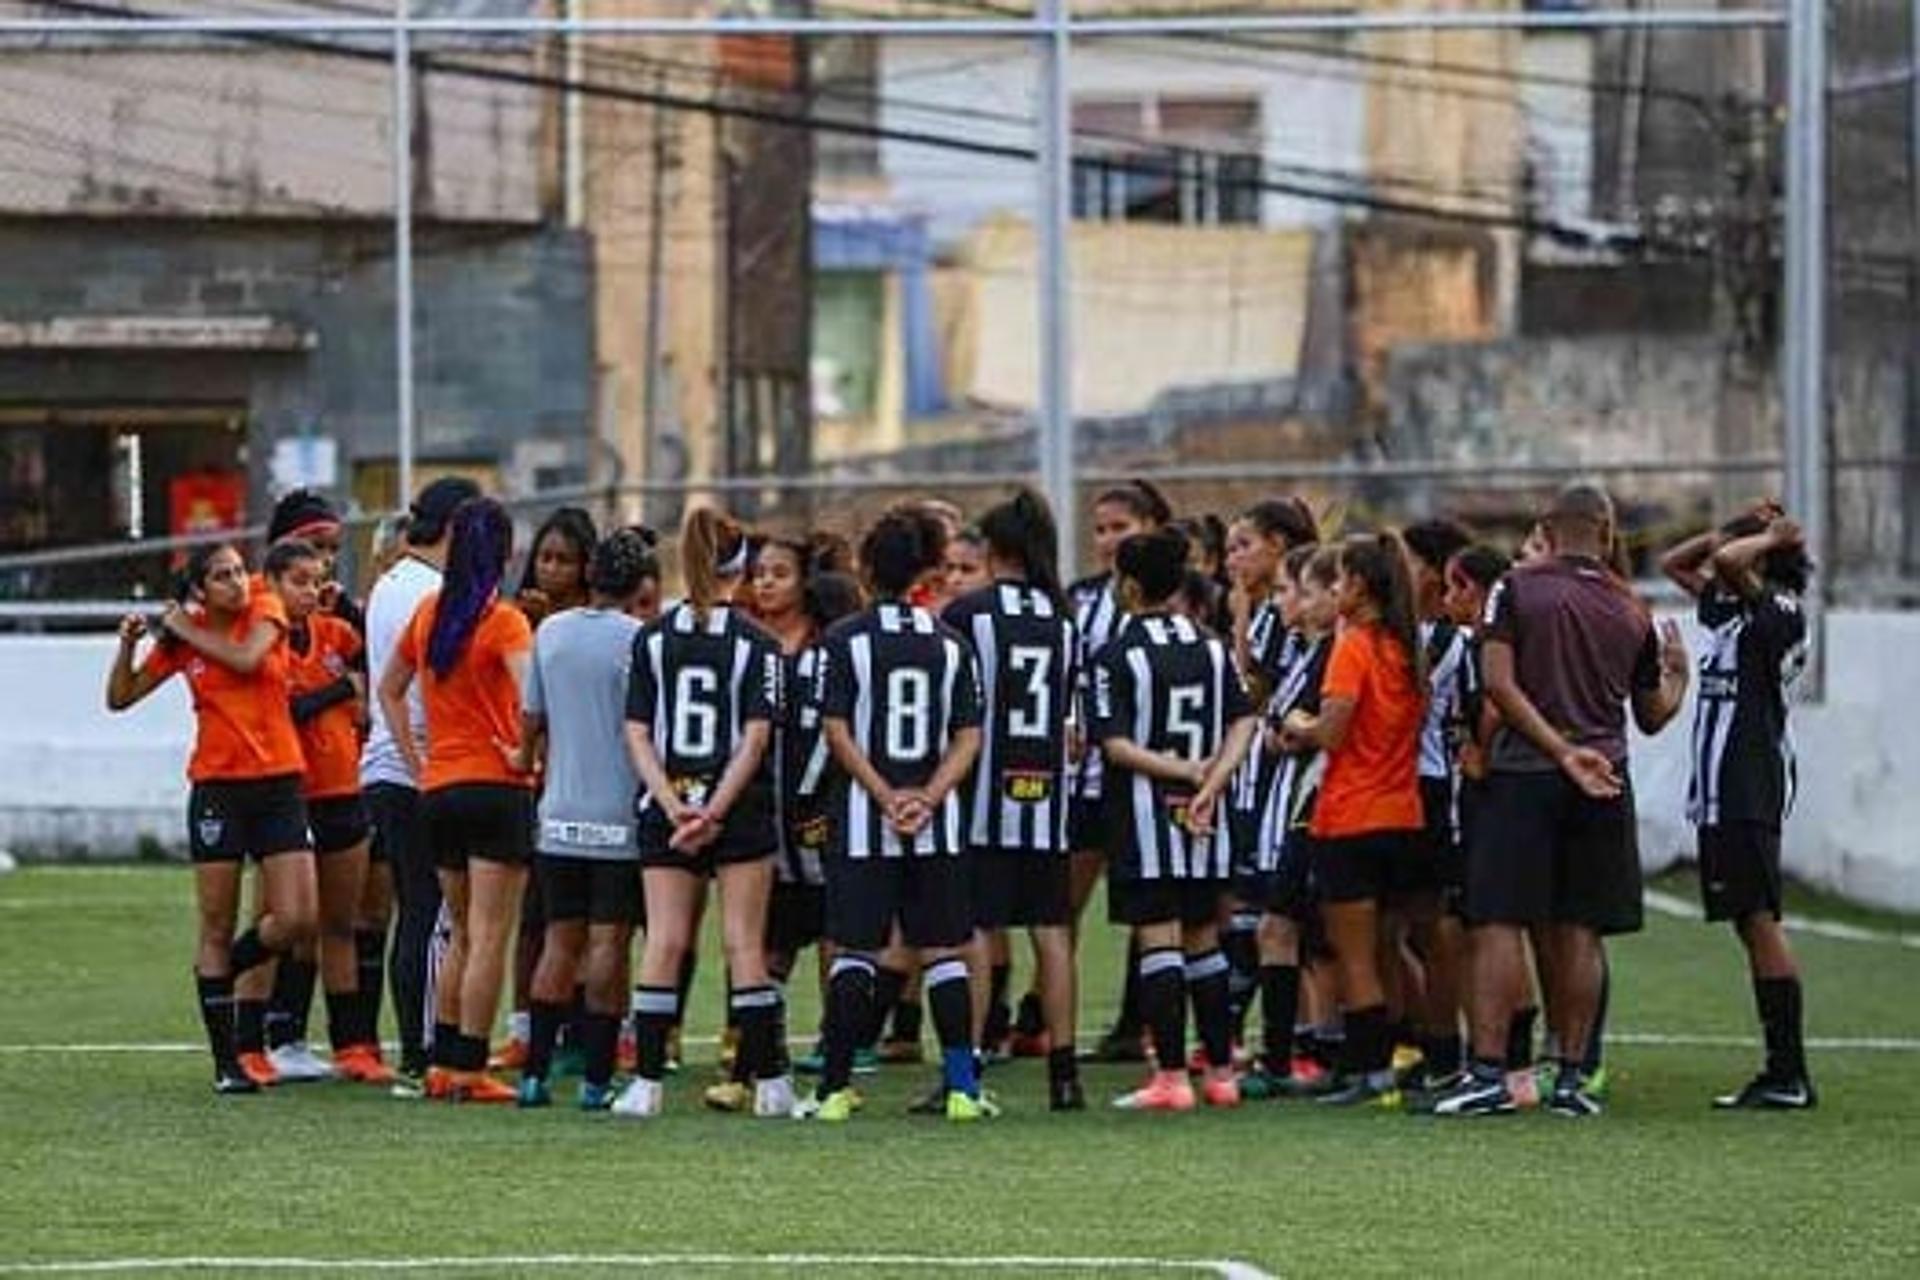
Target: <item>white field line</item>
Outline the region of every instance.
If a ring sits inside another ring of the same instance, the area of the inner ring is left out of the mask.
[[[1787,913],[1782,919],[1788,930],[1834,940],[1891,945],[1920,950],[1920,934],[1873,929],[1841,922],[1816,919]],[[1642,900],[1649,909],[1673,917],[1695,920],[1704,919],[1704,912],[1697,903],[1659,890],[1645,890]]]
[[[389,1272],[547,1268],[558,1270],[580,1268],[813,1268],[896,1268],[906,1270],[983,1271],[1101,1271],[1121,1269],[1213,1276],[1220,1280],[1278,1280],[1275,1276],[1252,1264],[1238,1261],[1104,1257],[990,1256],[979,1257],[890,1254],[628,1254],[624,1253],[362,1258],[236,1257],[205,1256],[112,1258],[45,1262],[0,1262],[0,1275],[112,1274],[166,1271],[310,1271]]]
[[[0,1044],[0,1056],[44,1054],[173,1054],[206,1052],[205,1042],[182,1042],[70,1043],[44,1043]],[[682,1044],[695,1047],[714,1047],[720,1043],[720,1037],[711,1035],[682,1036]],[[390,1042],[384,1048],[397,1053],[399,1046]]]

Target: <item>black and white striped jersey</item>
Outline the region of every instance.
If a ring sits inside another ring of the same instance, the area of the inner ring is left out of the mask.
[[[703,621],[690,604],[679,604],[642,630],[636,638],[626,708],[627,720],[649,725],[655,750],[669,778],[688,805],[702,805],[714,791],[740,745],[748,722],[775,719],[782,703],[781,657],[769,637],[743,614],[726,606],[711,607]],[[770,787],[769,770],[761,768],[750,791]]]
[[[1325,752],[1312,750],[1279,754],[1275,778],[1267,794],[1254,866],[1260,873],[1278,870],[1290,832],[1304,830],[1312,818],[1312,807],[1325,766]],[[1290,633],[1294,655],[1267,706],[1265,722],[1276,729],[1296,709],[1316,716],[1320,709],[1320,690],[1332,647],[1330,637],[1309,641],[1298,633]]]
[[[1470,652],[1467,634],[1449,619],[1429,619],[1419,623],[1419,638],[1425,654],[1428,679],[1428,698],[1420,738],[1418,773],[1423,780],[1450,780],[1455,777],[1464,716]]]
[[[1123,738],[1145,749],[1200,764],[1217,754],[1232,723],[1253,713],[1226,645],[1184,617],[1155,614],[1129,618],[1096,660],[1094,669],[1091,734],[1102,746]],[[1103,807],[1113,876],[1122,880],[1223,879],[1230,873],[1228,842],[1215,834],[1199,835],[1189,828],[1186,806],[1192,795],[1189,788],[1133,773],[1108,761]]]
[[[1079,644],[1080,693],[1079,724],[1086,725],[1091,720],[1088,705],[1092,665],[1096,657],[1112,638],[1126,617],[1118,599],[1116,579],[1110,572],[1079,580],[1069,588],[1069,600],[1074,612],[1074,622]],[[1090,740],[1074,774],[1072,792],[1075,798],[1090,801],[1098,800],[1102,794],[1104,761],[1096,743]]]
[[[784,884],[823,885],[822,857],[830,838],[825,793],[832,764],[822,730],[820,672],[823,651],[816,645],[782,657],[784,701],[775,724],[772,758],[775,811],[779,838],[776,876]]]
[[[1264,813],[1279,763],[1277,756],[1267,749],[1263,734],[1256,736],[1247,756],[1236,771],[1225,799],[1230,818],[1226,830],[1232,845],[1230,856],[1236,871],[1257,866]],[[1248,621],[1247,668],[1239,673],[1245,686],[1270,701],[1298,653],[1298,635],[1281,625],[1278,608],[1270,601],[1264,601],[1252,611]]]
[[[1702,826],[1747,822],[1778,828],[1790,811],[1796,783],[1796,767],[1788,720],[1787,693],[1804,668],[1807,656],[1806,621],[1796,598],[1784,593],[1767,593],[1749,599],[1712,582],[1699,599],[1698,618],[1708,637],[1699,661],[1688,807],[1690,820]]]
[[[916,788],[930,781],[958,731],[981,724],[982,710],[975,659],[970,645],[923,608],[890,601],[836,624],[822,650],[822,713],[827,719],[847,722],[855,744],[892,788]],[[931,822],[910,838],[896,832],[876,799],[837,769],[830,802],[833,849],[851,858],[957,854],[968,848],[963,823],[963,785],[947,795]]]
[[[1062,608],[1044,592],[1023,582],[1001,581],[952,603],[942,616],[946,624],[971,643],[981,677],[983,742],[968,796],[967,833],[973,848],[1058,853],[1067,852],[1068,713],[1078,682],[1078,644],[1075,629]]]

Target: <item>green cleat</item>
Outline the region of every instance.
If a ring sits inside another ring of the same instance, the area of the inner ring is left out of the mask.
[[[859,1095],[850,1089],[841,1089],[818,1101],[811,1113],[811,1118],[830,1123],[843,1123],[849,1120],[860,1107]]]
[[[956,1090],[946,1093],[945,1114],[948,1122],[969,1123],[994,1117],[999,1114],[999,1108],[983,1096],[978,1098]]]

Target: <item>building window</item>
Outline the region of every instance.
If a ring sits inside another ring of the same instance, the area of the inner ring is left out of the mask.
[[[1073,110],[1076,156],[1072,214],[1085,220],[1158,222],[1190,225],[1253,224],[1260,222],[1262,168],[1259,103],[1253,98],[1144,97],[1076,101]]]
[[[878,271],[822,271],[817,275],[814,291],[814,348],[811,371],[814,412],[821,419],[870,420],[875,415],[882,346],[885,305],[885,277]]]

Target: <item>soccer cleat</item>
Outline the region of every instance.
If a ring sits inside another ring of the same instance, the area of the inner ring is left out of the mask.
[[[1078,1112],[1087,1110],[1086,1096],[1081,1081],[1076,1077],[1053,1080],[1049,1086],[1049,1110],[1053,1112]]]
[[[1603,1114],[1603,1106],[1599,1101],[1577,1084],[1557,1086],[1544,1104],[1543,1110],[1555,1115],[1571,1118],[1594,1118]]]
[[[1720,1109],[1805,1110],[1818,1106],[1817,1092],[1806,1078],[1782,1079],[1763,1073],[1735,1092],[1714,1097],[1713,1108]]]
[[[999,1107],[983,1095],[977,1097],[956,1090],[947,1092],[943,1112],[949,1122],[968,1123],[996,1117],[1001,1113]]]
[[[877,1055],[878,1062],[897,1065],[917,1064],[923,1061],[924,1053],[922,1042],[918,1038],[910,1040],[906,1039],[888,1039],[880,1045]],[[856,1051],[857,1058],[862,1051]],[[867,1054],[873,1050],[866,1050]]]
[[[829,1123],[845,1123],[861,1106],[859,1095],[851,1089],[841,1089],[821,1098],[816,1097],[811,1103],[795,1109],[797,1116]]]
[[[1402,1044],[1395,1046],[1391,1059],[1391,1068],[1397,1080],[1405,1080],[1426,1061],[1424,1053],[1418,1046]]]
[[[501,1048],[488,1059],[487,1068],[491,1071],[520,1071],[526,1066],[530,1046],[524,1039],[510,1038]]]
[[[1246,1101],[1260,1101],[1282,1096],[1286,1090],[1286,1078],[1273,1075],[1262,1065],[1257,1066],[1241,1076],[1238,1082],[1241,1098]]]
[[[1026,1058],[1044,1058],[1050,1055],[1052,1044],[1051,1035],[1045,1030],[1030,1033],[1016,1030],[1010,1037],[1007,1045],[1008,1055],[1015,1059]]]
[[[703,1104],[711,1110],[728,1113],[738,1113],[747,1110],[753,1098],[747,1084],[730,1080],[707,1087],[703,1093]]]
[[[1327,1086],[1331,1079],[1331,1072],[1319,1060],[1305,1055],[1295,1055],[1288,1065],[1288,1070],[1283,1078],[1288,1095],[1299,1096],[1316,1092]]]
[[[1360,1108],[1395,1111],[1404,1109],[1404,1095],[1394,1083],[1394,1074],[1389,1071],[1372,1076],[1355,1076],[1340,1082],[1337,1087],[1316,1097],[1316,1103],[1329,1107]]]
[[[584,1075],[586,1063],[586,1056],[583,1049],[570,1045],[563,1045],[556,1048],[552,1058],[551,1075],[556,1078],[577,1078]]]
[[[792,1065],[796,1073],[809,1076],[819,1075],[824,1071],[825,1059],[825,1048],[823,1042],[817,1040],[812,1049],[808,1052],[793,1059]]]
[[[912,1115],[937,1117],[945,1114],[947,1088],[943,1077],[937,1076],[929,1087],[907,1106],[907,1114]]]
[[[1183,1112],[1192,1111],[1197,1104],[1192,1085],[1183,1071],[1156,1071],[1142,1087],[1115,1099],[1112,1104],[1115,1109],[1134,1111],[1162,1111]]]
[[[452,1074],[447,1098],[450,1102],[465,1104],[498,1105],[518,1103],[520,1097],[511,1086],[482,1072],[461,1072]]]
[[[396,1073],[389,1087],[389,1096],[398,1100],[423,1100],[428,1098],[427,1081],[424,1075],[409,1074],[403,1070]]]
[[[882,1063],[882,1058],[872,1046],[855,1049],[852,1070],[855,1075],[871,1075],[877,1073]]]
[[[578,1097],[578,1108],[584,1112],[600,1112],[609,1110],[615,1098],[615,1092],[611,1084],[601,1085],[582,1083]]]
[[[1506,1084],[1514,1106],[1519,1109],[1530,1110],[1538,1108],[1542,1098],[1538,1077],[1533,1068],[1523,1068],[1510,1071],[1506,1074]]]
[[[216,1072],[213,1084],[216,1095],[231,1096],[257,1094],[261,1087],[242,1071],[237,1065],[219,1068]]]
[[[730,1076],[739,1052],[740,1033],[736,1027],[728,1027],[723,1032],[719,1047],[718,1066],[723,1075]]]
[[[1208,1107],[1227,1109],[1239,1107],[1242,1099],[1240,1088],[1231,1068],[1210,1068],[1202,1082],[1201,1095]]]
[[[517,1104],[521,1109],[536,1109],[550,1107],[553,1100],[550,1086],[546,1080],[536,1076],[526,1076],[519,1081],[516,1098]]]
[[[677,1025],[670,1030],[667,1040],[665,1070],[669,1074],[678,1074],[682,1068],[683,1060],[683,1037],[682,1028]]]
[[[429,1067],[424,1080],[423,1096],[428,1100],[443,1101],[450,1099],[453,1086],[453,1073],[447,1068],[440,1066]]]
[[[1464,1082],[1456,1089],[1435,1099],[1431,1109],[1433,1115],[1443,1117],[1469,1117],[1514,1114],[1517,1105],[1504,1077],[1485,1077],[1470,1073]]]
[[[307,1083],[331,1080],[336,1072],[304,1042],[292,1042],[270,1051],[269,1058],[281,1083]]]
[[[661,1082],[637,1076],[624,1088],[612,1102],[609,1109],[616,1116],[640,1119],[656,1117],[662,1113],[664,1091]]]
[[[793,1115],[798,1104],[791,1078],[784,1076],[757,1081],[753,1089],[752,1111],[755,1118],[785,1118]]]
[[[384,1063],[377,1044],[346,1045],[333,1053],[333,1073],[337,1078],[354,1083],[377,1085],[395,1083],[399,1078],[398,1074]]]
[[[250,1051],[237,1054],[237,1064],[241,1072],[259,1088],[271,1088],[279,1082],[279,1077],[269,1057],[262,1051]]]
[[[1584,1082],[1584,1091],[1593,1098],[1603,1100],[1607,1097],[1611,1083],[1611,1075],[1603,1062],[1591,1072],[1586,1074]]]

